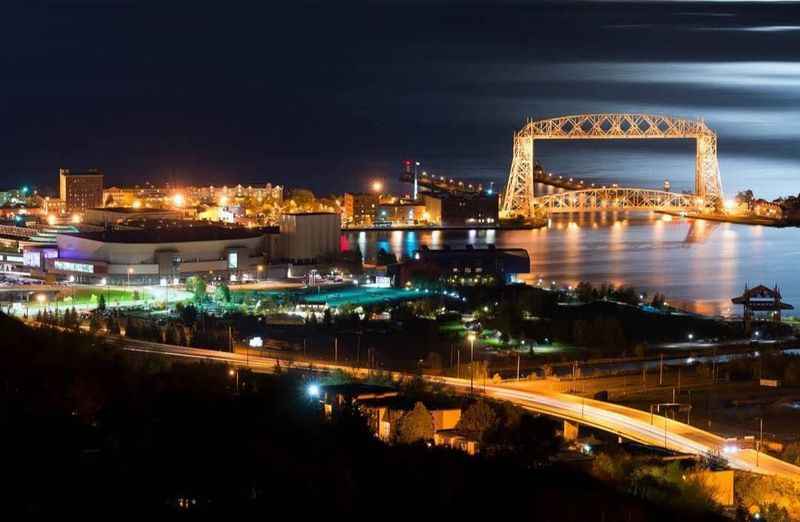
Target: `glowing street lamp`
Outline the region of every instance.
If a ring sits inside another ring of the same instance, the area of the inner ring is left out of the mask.
[[[174,206],[178,207],[182,207],[184,205],[185,201],[184,197],[181,193],[178,193],[174,194],[172,199]]]
[[[306,391],[309,397],[314,398],[318,398],[320,395],[320,389],[318,385],[316,384],[310,384],[309,386],[308,384]]]
[[[476,339],[476,336],[474,332],[470,332],[467,337],[470,343],[470,365],[471,369],[470,374],[470,392],[473,393],[474,373],[474,343]]]
[[[376,180],[374,181],[373,181],[371,186],[373,191],[376,193],[380,194],[383,190],[383,182],[380,180]]]

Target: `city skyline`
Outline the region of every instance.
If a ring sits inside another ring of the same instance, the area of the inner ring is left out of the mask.
[[[800,66],[792,52],[800,32],[789,20],[800,12],[791,3],[588,3],[566,16],[554,4],[539,2],[487,11],[474,4],[453,8],[425,3],[279,7],[217,13],[208,6],[158,8],[134,3],[101,8],[93,5],[11,9],[18,23],[5,34],[8,80],[0,89],[8,109],[0,128],[6,139],[0,167],[31,184],[46,185],[57,168],[101,168],[111,185],[164,181],[180,184],[246,184],[264,180],[291,186],[301,184],[325,195],[331,178],[344,190],[357,190],[378,176],[396,188],[400,160],[418,157],[429,171],[502,184],[508,173],[512,154],[509,136],[527,119],[587,112],[642,112],[704,118],[720,135],[720,164],[730,194],[751,187],[769,199],[792,193],[800,160],[795,137],[799,130],[793,117]],[[594,180],[657,186],[667,177],[678,190],[691,184],[692,153],[690,143],[556,144],[541,149],[540,159],[548,170]]]

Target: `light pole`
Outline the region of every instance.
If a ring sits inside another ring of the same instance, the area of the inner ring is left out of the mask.
[[[258,265],[257,268],[257,282],[260,282],[261,280],[261,274],[263,271],[264,270],[264,266],[262,265]]]
[[[759,458],[760,450],[763,444],[763,418],[762,416],[759,420],[760,432],[759,441],[756,450],[756,465],[758,468],[759,464]]]
[[[473,393],[474,373],[474,342],[476,337],[473,331],[468,334],[468,339],[470,343],[470,369],[471,367],[470,376],[470,393]]]
[[[238,393],[239,391],[239,373],[238,368],[234,369],[235,368],[231,368],[229,371],[229,376],[234,377],[235,375],[235,392]]]

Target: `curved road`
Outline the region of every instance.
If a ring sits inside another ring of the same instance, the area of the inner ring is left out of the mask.
[[[659,447],[682,453],[698,455],[721,454],[732,468],[767,475],[800,480],[800,467],[796,466],[762,453],[758,454],[753,449],[734,449],[724,453],[725,438],[674,420],[631,408],[563,393],[538,391],[534,392],[515,389],[508,385],[486,385],[484,394],[495,399],[508,401],[529,410],[603,430],[651,447]],[[340,370],[366,376],[369,370],[322,362],[289,362],[283,359],[161,344],[124,338],[118,338],[123,350],[151,353],[177,357],[219,361],[239,367],[249,367],[258,371],[273,372],[279,362],[285,368],[292,367],[324,371]],[[425,377],[434,382],[439,382],[464,390],[470,388],[469,380],[445,377]],[[398,378],[411,376],[400,372],[392,372],[392,376]]]

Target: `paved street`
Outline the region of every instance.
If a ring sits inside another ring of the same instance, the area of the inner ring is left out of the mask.
[[[509,401],[531,411],[545,414],[617,434],[624,438],[654,447],[664,447],[673,451],[698,455],[721,454],[733,468],[763,474],[800,480],[800,468],[765,454],[757,455],[753,449],[743,449],[725,452],[725,439],[719,436],[679,422],[631,408],[559,392],[521,390],[512,385],[492,385],[485,386],[486,396]],[[273,372],[279,360],[275,358],[160,344],[122,338],[120,342],[123,349],[136,352],[153,353],[176,357],[219,361],[241,367],[249,367],[257,371]],[[356,371],[351,367],[315,361],[311,366],[318,371],[342,370],[365,376],[369,370],[363,369]],[[429,377],[433,381],[445,383],[468,392],[469,379]],[[306,367],[306,363],[295,363],[294,367]],[[394,377],[402,377],[407,375],[396,373]],[[476,386],[476,390],[483,391],[483,387]],[[287,360],[280,363],[286,368]]]

